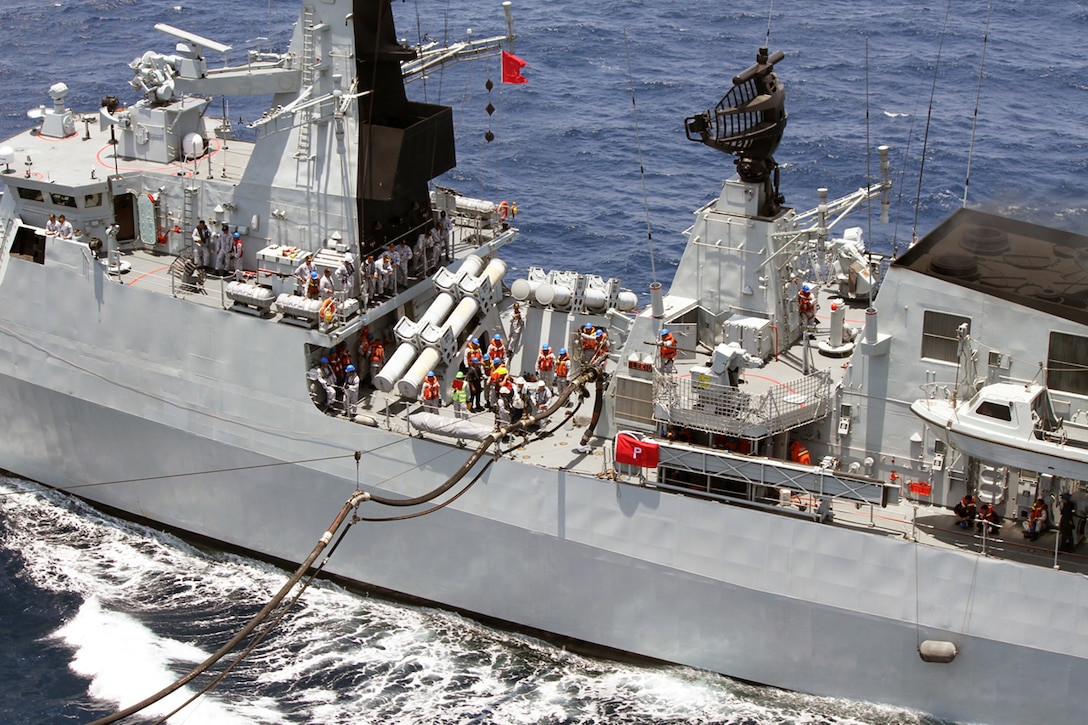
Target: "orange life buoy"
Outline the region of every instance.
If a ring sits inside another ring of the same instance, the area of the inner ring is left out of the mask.
[[[335,313],[335,303],[332,297],[325,299],[322,303],[319,310],[319,317],[323,319],[327,323],[331,323]]]
[[[501,221],[505,222],[509,216],[510,210],[510,205],[507,201],[503,200],[499,204],[497,208],[499,215]]]

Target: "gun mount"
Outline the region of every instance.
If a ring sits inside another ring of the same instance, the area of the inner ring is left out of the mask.
[[[713,109],[685,119],[685,131],[688,138],[737,157],[735,163],[740,178],[744,181],[763,184],[764,193],[760,207],[762,216],[775,216],[786,199],[779,193],[779,172],[773,154],[781,140],[788,117],[784,107],[785,88],[774,72],[774,65],[785,57],[781,50],[769,55],[767,48],[760,48],[754,64],[733,78],[733,86]]]

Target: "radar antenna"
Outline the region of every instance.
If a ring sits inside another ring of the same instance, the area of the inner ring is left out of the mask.
[[[764,185],[759,214],[769,217],[777,214],[785,200],[779,192],[779,168],[772,155],[780,143],[788,117],[784,107],[785,88],[774,72],[774,65],[785,57],[781,50],[770,55],[764,46],[757,52],[756,63],[733,78],[733,86],[713,109],[685,119],[685,131],[688,138],[737,157],[734,162],[741,180]]]

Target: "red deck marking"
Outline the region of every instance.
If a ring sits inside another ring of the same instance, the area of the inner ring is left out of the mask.
[[[210,146],[214,146],[214,148],[206,154],[193,162],[186,164],[178,164],[170,166],[163,166],[154,170],[186,169],[195,163],[205,162],[208,158],[217,154],[221,149],[221,145],[218,139],[207,139]],[[103,154],[112,147],[108,144],[98,151],[96,155],[96,160],[104,167],[108,169],[114,169],[114,164],[103,159]],[[141,169],[133,167],[118,166],[117,171],[130,171],[134,172],[147,171],[147,169]]]
[[[145,273],[129,281],[126,285],[130,286],[134,285],[138,282],[146,277],[150,276],[155,275],[165,270],[169,269],[169,265],[167,265]]]

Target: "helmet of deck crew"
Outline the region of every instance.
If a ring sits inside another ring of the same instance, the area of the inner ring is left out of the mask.
[[[236,239],[240,239],[241,235],[240,233],[236,232],[233,234],[233,238]]]
[[[318,273],[316,271],[312,271],[314,272],[311,272],[311,279],[318,279],[319,277]]]
[[[433,371],[429,371],[426,377],[431,378],[437,377],[436,376],[434,371]]]
[[[598,329],[595,334],[595,337],[599,338],[603,336],[604,332],[602,329]]]
[[[546,385],[545,381],[541,380],[540,379],[537,383],[537,387],[540,388],[544,388],[547,386]]]
[[[345,371],[349,373],[355,371],[355,366],[352,364],[350,364],[346,366]]]
[[[482,357],[482,360],[485,361],[490,361],[490,356],[486,354],[485,353]]]
[[[559,354],[562,355],[568,354],[567,353],[567,349],[564,347],[559,350]]]
[[[588,322],[584,324],[584,329],[592,329],[593,327],[594,326],[590,323]]]
[[[806,292],[810,292],[811,290],[811,286],[807,283],[802,285],[802,291]]]
[[[476,339],[475,337],[471,339],[471,343],[474,345],[479,345],[479,341],[477,337]]]
[[[661,336],[665,336],[665,335],[669,334],[669,330],[667,328],[663,328],[661,331]]]
[[[549,344],[546,344],[546,343],[541,346],[542,351],[548,351],[551,349],[550,348]]]
[[[493,336],[493,340],[496,341],[501,341],[501,337],[498,333]]]
[[[320,357],[320,362],[324,364],[328,364],[329,363],[329,359],[326,357],[322,357],[321,359]]]
[[[465,377],[465,376],[464,372],[460,371],[458,371],[455,376],[456,379],[461,379]]]
[[[497,365],[502,365],[504,361],[502,357],[497,356],[493,358],[493,362]]]

